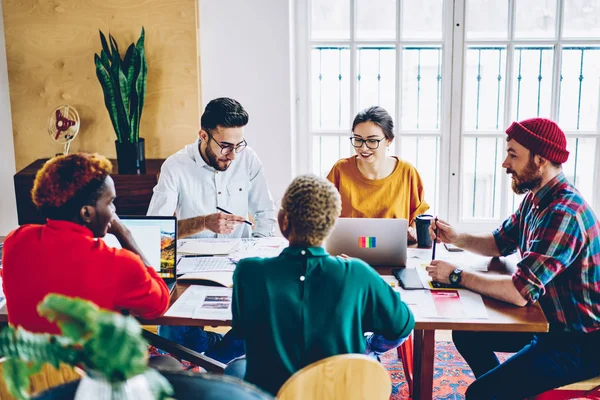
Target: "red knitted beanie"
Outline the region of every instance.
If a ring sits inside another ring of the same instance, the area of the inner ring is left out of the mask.
[[[544,118],[534,118],[512,123],[506,131],[507,135],[532,152],[552,162],[561,164],[567,161],[569,154],[566,148],[567,141],[564,133],[555,122]]]

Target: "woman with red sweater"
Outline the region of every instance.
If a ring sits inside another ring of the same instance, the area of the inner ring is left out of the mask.
[[[167,310],[169,302],[169,289],[145,259],[129,231],[121,222],[115,213],[115,186],[110,174],[112,166],[107,159],[99,155],[77,153],[53,158],[37,173],[32,192],[33,201],[48,221],[43,225],[24,225],[9,234],[4,243],[2,266],[3,287],[6,298],[9,323],[32,332],[60,333],[58,327],[38,315],[36,307],[48,293],[54,293],[86,299],[103,308],[117,311],[125,308],[136,315],[146,318],[158,317]],[[123,249],[108,247],[102,239],[108,232],[115,234]]]

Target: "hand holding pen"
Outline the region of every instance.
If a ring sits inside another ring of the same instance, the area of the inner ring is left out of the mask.
[[[252,222],[249,221],[242,217],[235,215],[232,213],[222,208],[217,206],[216,209],[221,212],[231,216],[234,217],[236,221],[243,222],[251,226],[253,225]]]
[[[218,234],[228,234],[232,233],[236,226],[242,223],[246,223],[252,225],[252,223],[244,218],[240,216],[235,215],[219,207],[216,208],[220,211],[218,213],[210,214],[205,216],[203,221],[204,225],[204,229],[207,229]]]

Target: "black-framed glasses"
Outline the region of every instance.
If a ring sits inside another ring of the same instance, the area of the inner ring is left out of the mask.
[[[367,147],[367,148],[373,150],[378,148],[380,144],[381,141],[385,140],[385,138],[379,139],[363,139],[358,137],[352,136],[351,135],[350,139],[352,146],[356,148],[361,148],[365,143]]]
[[[219,142],[213,138],[215,137],[208,133],[209,139],[211,139],[219,146],[221,150],[220,151],[222,155],[227,155],[231,153],[233,151],[235,151],[235,153],[239,153],[244,150],[247,146],[247,143],[245,139],[241,142],[236,145],[226,144],[224,145]]]

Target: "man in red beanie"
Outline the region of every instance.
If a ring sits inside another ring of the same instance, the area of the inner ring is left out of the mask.
[[[477,292],[521,307],[539,301],[550,325],[550,332],[541,334],[500,332],[453,332],[454,343],[473,371],[477,379],[467,390],[466,399],[522,399],[558,387],[600,375],[600,249],[600,224],[596,216],[579,192],[564,176],[561,165],[568,157],[565,134],[554,122],[543,118],[535,118],[511,124],[507,131],[507,156],[502,165],[512,177],[512,190],[519,194],[527,193],[517,211],[492,233],[480,235],[456,232],[446,221],[437,220],[438,237],[431,226],[430,235],[439,242],[451,243],[466,250],[488,256],[505,256],[513,253],[518,249],[522,258],[515,273],[511,276],[488,275],[463,270],[445,261],[432,261],[427,269],[433,280],[467,288]],[[494,352],[517,352],[501,365]]]

